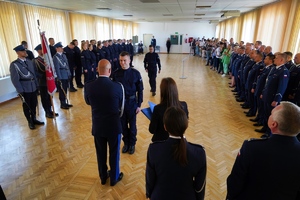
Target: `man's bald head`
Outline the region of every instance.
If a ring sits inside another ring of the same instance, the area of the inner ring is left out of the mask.
[[[111,72],[111,64],[108,60],[104,59],[101,59],[98,64],[97,70],[100,76],[101,75],[110,76]]]

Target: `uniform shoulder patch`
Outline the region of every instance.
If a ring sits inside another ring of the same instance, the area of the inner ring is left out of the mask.
[[[245,141],[251,142],[249,141],[264,141],[268,139],[269,138],[251,138]]]

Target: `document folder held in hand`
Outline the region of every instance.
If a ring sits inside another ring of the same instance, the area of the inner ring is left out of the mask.
[[[148,101],[149,107],[148,108],[144,108],[141,110],[144,115],[150,120],[151,120],[152,115],[154,108],[156,104],[155,104],[152,102]]]

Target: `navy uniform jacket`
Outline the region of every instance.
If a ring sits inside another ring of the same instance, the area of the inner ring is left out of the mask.
[[[107,77],[99,77],[99,78],[85,84],[84,87],[84,95],[86,103],[91,106],[92,112],[92,136],[109,137],[114,137],[118,134],[122,134],[122,128],[120,118],[120,110],[122,103],[122,97],[123,97],[121,85],[118,83],[112,81]]]
[[[114,49],[115,54],[118,58],[118,55],[122,52],[119,52],[119,47],[117,43],[113,43],[113,45],[112,45]]]
[[[74,68],[76,66],[75,61],[75,53],[73,49],[70,49],[67,45],[64,49],[63,47],[64,53],[66,56],[68,60],[68,63],[70,68]]]
[[[80,67],[81,65],[81,52],[78,46],[75,46],[73,50],[74,50],[74,59],[75,65],[76,67]]]
[[[266,83],[262,93],[263,96],[263,100],[265,103],[274,101],[276,102],[280,102],[284,93],[286,89],[289,78],[289,71],[284,67],[286,66],[282,65],[277,69],[276,67],[273,67],[268,76],[266,80]]]
[[[33,52],[27,49],[26,50],[27,55],[26,59],[33,60],[34,58],[34,56]]]
[[[118,47],[118,51],[120,54],[123,50],[124,52],[124,49],[122,45],[123,44],[118,43],[117,45]]]
[[[261,62],[255,63],[252,67],[248,74],[247,82],[246,83],[245,88],[251,90],[254,82],[258,79],[257,78],[259,75],[264,66],[264,64],[262,60]]]
[[[53,58],[53,63],[56,71],[57,77],[60,80],[68,80],[71,76],[71,74],[69,68],[68,61],[65,55],[63,54],[56,53]]]
[[[46,68],[44,60],[44,58],[39,56],[37,58],[33,59],[33,63],[35,67],[36,72],[37,72],[36,74],[38,81],[39,86],[47,86],[46,73]]]
[[[36,77],[36,73],[35,69],[31,60],[26,59],[26,65],[21,59],[17,59],[11,63],[10,66],[10,74],[11,80],[18,93],[27,93],[34,92],[37,90],[38,84]]]
[[[234,76],[237,76],[238,74],[238,70],[239,72],[240,65],[243,59],[244,55],[238,54],[238,55],[234,61],[233,63],[233,67],[232,70],[233,70],[232,72]]]
[[[132,44],[131,43],[127,44],[128,46],[128,52],[132,57],[134,53],[134,49]]]
[[[206,178],[206,155],[202,146],[186,142],[188,165],[184,167],[174,160],[174,145],[179,143],[181,139],[175,139],[170,137],[170,138],[162,142],[156,142],[149,145],[147,154],[146,177],[146,196],[153,200],[197,200],[204,199]]]
[[[56,53],[56,48],[53,46],[49,45],[50,50],[52,58]]]
[[[285,67],[289,70],[296,65],[290,60],[291,61],[289,61],[285,63]]]
[[[142,78],[139,71],[135,69],[131,68],[126,69],[128,70],[124,70],[121,68],[116,70],[113,74],[113,80],[122,83],[124,87],[125,93],[125,105],[124,109],[130,110],[132,109],[136,109],[136,107],[141,107],[141,105],[143,101],[143,83]]]
[[[89,53],[91,57],[92,68],[96,69],[97,67],[97,59],[95,53],[93,51],[89,51]]]
[[[92,60],[91,55],[89,50],[87,49],[88,50],[83,50],[81,53],[81,64],[83,68],[83,70],[91,70],[92,66]]]
[[[149,52],[145,55],[144,60],[144,68],[147,70],[157,70],[157,64],[160,71],[161,69],[160,59],[158,54],[154,52],[152,53]]]
[[[255,61],[251,59],[250,58],[246,64],[245,64],[242,75],[242,83],[245,84],[246,84],[246,83],[248,76],[249,72],[254,64],[255,64]]]
[[[296,67],[296,65],[294,65],[289,69],[290,75],[287,87],[284,95],[284,99],[287,100],[288,100],[288,96],[290,95],[294,95],[294,94],[297,89],[299,81],[300,70],[300,66]]]
[[[227,200],[296,200],[297,193],[299,196],[300,184],[300,175],[299,171],[300,167],[300,161],[299,157],[300,153],[300,144],[296,137],[291,137],[274,134],[268,139],[257,139],[245,141],[242,146],[233,166],[231,173],[227,179]]]
[[[100,50],[98,47],[96,56],[97,58],[97,64],[101,59],[105,59],[105,53],[102,48]]]
[[[102,48],[105,54],[105,59],[106,59],[111,62],[112,62],[111,55],[111,53],[108,47],[104,46]]]
[[[265,85],[267,77],[270,72],[271,68],[276,66],[272,65],[269,65],[271,66],[266,66],[262,71],[260,75],[258,76],[257,80],[253,83],[252,88],[255,89],[254,95],[256,96],[260,96],[261,95]]]
[[[245,54],[245,55],[241,62],[238,74],[239,74],[242,84],[243,83],[242,80],[243,82],[243,77],[244,69],[246,65],[250,59],[250,57],[249,56]]]
[[[154,48],[156,45],[156,40],[157,39],[153,38],[151,40],[151,44]]]
[[[109,45],[108,48],[110,52],[110,60],[112,60],[112,61],[118,57],[116,54],[116,51],[115,53],[114,49],[112,45]]]
[[[157,104],[154,108],[153,112],[149,126],[149,132],[153,134],[152,141],[153,142],[158,141],[162,141],[167,139],[168,137],[169,139],[169,133],[165,130],[163,122],[163,117],[165,112],[167,108],[167,105],[159,104]],[[188,113],[188,107],[186,102],[182,101],[180,101],[182,108],[185,112],[188,118],[189,111]]]

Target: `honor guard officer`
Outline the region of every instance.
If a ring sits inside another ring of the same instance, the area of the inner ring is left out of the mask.
[[[149,52],[145,55],[144,62],[144,67],[147,73],[148,73],[149,81],[151,89],[150,92],[152,92],[152,96],[155,96],[156,94],[156,84],[157,68],[157,64],[159,69],[158,73],[160,73],[161,69],[160,59],[158,54],[154,52],[154,47],[151,45],[149,45]]]
[[[57,53],[54,55],[53,60],[57,76],[58,86],[59,93],[59,97],[61,104],[61,108],[64,109],[68,109],[73,106],[67,102],[67,91],[69,84],[69,80],[71,76],[68,63],[67,58],[63,53],[63,47],[61,43],[60,42],[54,45],[56,49]]]
[[[38,83],[36,77],[36,73],[32,61],[28,59],[26,59],[27,55],[26,50],[22,44],[14,48],[19,58],[12,62],[10,66],[10,73],[12,82],[23,102],[23,111],[25,116],[28,121],[29,129],[35,129],[35,125],[43,125],[44,123],[37,120],[36,117],[37,95]]]
[[[129,64],[130,62],[130,56],[128,52],[122,51],[119,57],[120,63],[122,68],[117,70],[112,76],[114,81],[117,81],[123,84],[125,91],[125,100],[124,113],[121,119],[123,134],[124,147],[122,149],[122,153],[130,152],[128,153],[132,155],[135,151],[136,137],[137,133],[136,122],[136,115],[140,112],[141,108],[140,108],[143,101],[143,84],[140,72],[133,68],[130,68]]]
[[[52,108],[50,97],[49,92],[48,94],[46,75],[46,65],[44,61],[43,55],[42,48],[41,44],[40,44],[36,46],[34,50],[35,50],[38,52],[39,56],[32,60],[35,67],[37,73],[37,77],[39,85],[39,90],[41,98],[42,105],[44,109],[46,117],[49,118],[54,118]],[[58,116],[58,113],[55,113],[56,116]]]

